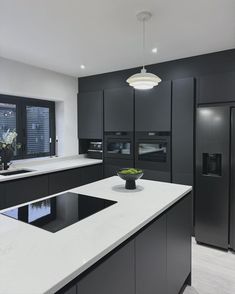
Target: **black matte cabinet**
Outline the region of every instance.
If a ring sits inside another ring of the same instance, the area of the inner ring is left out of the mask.
[[[134,93],[132,87],[125,87],[127,88],[112,89],[108,89],[104,91],[104,128],[105,132],[121,131],[132,132],[134,129],[134,118],[133,114],[134,110]]]
[[[35,200],[46,196],[48,195],[48,176],[46,175],[42,175],[44,176],[39,176],[27,178],[25,178],[18,180],[7,182],[6,187],[6,194],[5,203],[6,207],[11,207],[20,204]]]
[[[81,185],[84,185],[93,182],[103,179],[103,166],[102,164],[98,164],[98,165],[87,166],[83,168],[81,168],[82,176],[82,180]]]
[[[101,164],[97,165],[72,169],[67,170],[55,173],[49,174],[49,194],[53,194],[57,193],[74,188],[99,180],[103,178],[103,169]]]
[[[103,91],[97,91],[93,92],[81,93],[78,96],[78,134],[80,139],[102,139],[103,135]]]
[[[133,161],[131,160],[127,160],[111,159],[107,159],[105,160],[104,169],[104,176],[105,178],[113,176],[116,176],[118,171],[123,168],[129,168],[133,166]]]
[[[5,206],[5,185],[4,183],[0,183],[0,209],[3,209]]]
[[[136,90],[135,93],[135,131],[139,132],[140,131],[171,131],[171,81],[166,81],[161,83],[157,86],[150,90],[146,91]]]
[[[181,289],[183,284],[191,284],[191,248],[192,210],[192,199],[191,195],[189,195],[175,205],[167,214],[167,290],[166,294],[178,294]]]
[[[173,80],[172,103],[172,182],[175,183],[189,185],[193,185],[194,161],[194,101],[195,83],[193,78],[186,78],[186,79]]]
[[[136,237],[135,247],[136,253],[135,252],[136,260],[136,294],[166,294],[167,288],[166,273],[167,269],[166,266],[166,258],[167,260],[166,252],[167,248],[166,229],[166,215],[163,215]]]
[[[203,76],[197,79],[197,101],[198,103],[227,102],[235,101],[235,72],[225,72],[225,73],[206,76]]]
[[[94,293],[107,294],[135,294],[135,274],[134,251],[134,240],[120,249],[99,265],[93,270],[83,277],[80,280],[77,285],[77,294],[90,294]]]

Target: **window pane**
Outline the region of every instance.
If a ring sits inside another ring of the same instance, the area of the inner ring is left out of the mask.
[[[28,106],[26,108],[27,131],[27,154],[29,155],[45,153],[49,153],[50,151],[50,132],[49,117],[50,113],[49,112],[49,108],[46,107]]]
[[[2,138],[3,133],[5,133],[9,128],[11,131],[16,129],[16,105],[12,104],[0,103],[0,138]]]

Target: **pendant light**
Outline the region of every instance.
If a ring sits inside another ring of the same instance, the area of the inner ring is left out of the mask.
[[[162,81],[159,77],[154,74],[150,73],[147,72],[145,68],[145,62],[144,58],[145,54],[145,25],[146,21],[150,20],[152,16],[153,15],[149,12],[144,11],[138,14],[137,15],[137,19],[142,22],[143,26],[143,46],[142,50],[143,66],[141,72],[133,75],[127,79],[127,83],[136,89],[144,90],[151,89],[155,86],[156,86]]]

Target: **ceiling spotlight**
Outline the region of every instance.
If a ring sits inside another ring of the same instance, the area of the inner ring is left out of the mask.
[[[85,65],[82,64],[80,67],[81,69],[85,69]]]
[[[158,48],[154,48],[151,50],[153,51],[151,52],[156,54],[158,50],[156,49]]]

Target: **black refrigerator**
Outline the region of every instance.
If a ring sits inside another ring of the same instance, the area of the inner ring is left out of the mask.
[[[225,249],[235,249],[235,108],[228,106],[212,106],[208,107],[198,107],[197,112],[196,137],[196,184],[195,207],[195,235],[196,241]]]

